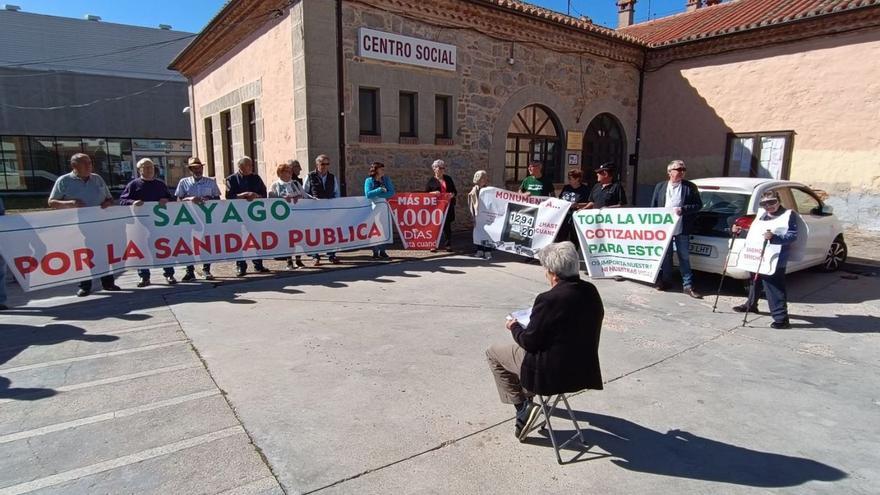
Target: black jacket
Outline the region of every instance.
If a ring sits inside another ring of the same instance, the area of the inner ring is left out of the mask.
[[[437,178],[432,176],[427,182],[425,190],[427,192],[441,191],[440,182]],[[456,197],[453,197],[450,203],[446,218],[446,222],[451,222],[455,220],[455,213]],[[443,178],[446,183],[448,193],[452,193],[457,195],[457,190],[451,177],[444,174]]]
[[[244,192],[254,192],[261,198],[267,198],[267,189],[262,179],[255,173],[245,176],[239,173],[234,173],[226,178],[226,199],[236,199],[237,195]]]
[[[682,208],[682,229],[681,234],[690,235],[692,232],[697,213],[701,210],[703,205],[697,186],[692,182],[686,180],[682,180],[682,185],[684,193]],[[651,207],[665,207],[667,187],[669,181],[664,181],[657,184],[654,191],[651,203]]]
[[[533,306],[529,323],[526,329],[516,323],[512,329],[512,337],[526,352],[521,368],[520,381],[525,389],[537,394],[546,395],[574,392],[585,389],[603,389],[598,352],[601,328],[604,316],[604,307],[597,289],[591,283],[575,278],[562,280],[548,291],[538,295]]]

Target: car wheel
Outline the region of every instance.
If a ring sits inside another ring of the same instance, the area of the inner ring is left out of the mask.
[[[820,267],[822,271],[829,272],[833,272],[839,269],[846,260],[848,252],[847,247],[842,236],[838,236],[831,244],[825,258],[824,262]]]

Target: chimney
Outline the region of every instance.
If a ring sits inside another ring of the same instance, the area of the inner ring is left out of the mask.
[[[9,4],[5,4],[4,6],[4,10],[17,12],[21,10],[21,7],[17,5]]]
[[[686,0],[686,12],[690,12],[694,11],[698,9],[702,6],[702,0]]]
[[[88,14],[87,13],[84,17],[85,20],[98,22],[101,21],[101,17],[96,15]]]
[[[618,10],[618,29],[632,25],[634,21],[634,6],[637,0],[617,0]]]
[[[167,24],[159,24],[158,27],[159,29],[164,30],[171,30],[172,28],[172,26]]]

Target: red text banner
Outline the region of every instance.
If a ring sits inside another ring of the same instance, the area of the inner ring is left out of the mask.
[[[452,195],[448,193],[444,194],[420,193],[400,193],[387,200],[393,212],[393,217],[405,249],[416,250],[428,250],[438,248],[442,229]]]
[[[572,218],[573,226],[577,233],[590,278],[599,278],[619,276],[645,282],[655,282],[660,266],[672,239],[672,235],[680,219],[671,208],[614,208],[580,210],[574,213]]]
[[[0,252],[23,289],[32,290],[86,280],[132,268],[145,268],[337,251],[383,245],[391,242],[391,210],[385,200],[371,201],[361,196],[317,201],[303,200],[293,204],[280,199],[209,201],[202,204],[175,202],[163,206],[156,203],[146,203],[142,206],[121,206],[102,209],[96,207],[0,216]]]

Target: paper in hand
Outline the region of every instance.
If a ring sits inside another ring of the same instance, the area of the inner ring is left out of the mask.
[[[532,308],[528,308],[522,310],[514,311],[507,315],[507,319],[512,320],[516,320],[524,327],[528,326],[530,319],[531,312]]]

